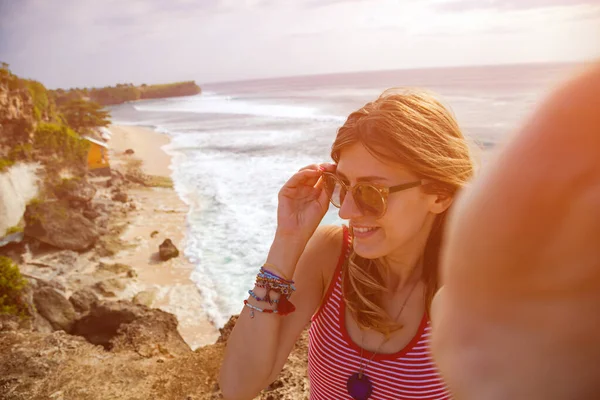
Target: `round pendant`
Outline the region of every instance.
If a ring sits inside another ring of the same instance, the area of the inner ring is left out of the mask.
[[[357,372],[349,377],[347,381],[347,388],[348,392],[353,399],[358,400],[367,400],[372,393],[372,385],[368,377],[363,373],[362,376]]]

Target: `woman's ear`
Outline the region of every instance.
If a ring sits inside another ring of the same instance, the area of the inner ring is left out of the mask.
[[[453,201],[453,197],[447,194],[438,194],[431,196],[433,197],[433,201],[430,206],[430,212],[436,214],[440,214],[447,210],[451,205]]]
[[[426,179],[422,181],[423,185],[422,187],[424,192],[426,193],[430,200],[429,211],[435,214],[440,214],[446,211],[451,205],[454,199],[452,191],[449,190],[443,186],[439,185],[432,181]]]

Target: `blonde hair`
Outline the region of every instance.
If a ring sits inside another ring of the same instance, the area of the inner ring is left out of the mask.
[[[343,126],[339,129],[332,147],[331,156],[335,162],[339,162],[341,150],[356,143],[364,145],[372,155],[381,160],[400,163],[421,178],[431,182],[421,187],[428,193],[443,194],[452,197],[472,177],[474,169],[468,144],[451,112],[433,95],[425,91],[391,89],[386,91],[376,100],[350,114]],[[365,259],[352,252],[343,274],[344,301],[359,326],[373,329],[388,334],[402,327],[392,321],[381,305],[381,297],[387,290],[383,281],[388,271],[382,261]],[[438,261],[447,211],[437,216],[428,238],[423,257],[423,279],[426,285],[425,301],[428,311],[438,286]]]

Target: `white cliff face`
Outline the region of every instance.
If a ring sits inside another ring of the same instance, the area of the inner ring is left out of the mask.
[[[8,228],[18,224],[24,213],[26,205],[29,201],[37,196],[39,188],[38,185],[39,179],[36,172],[39,167],[39,164],[32,164],[18,163],[0,174],[0,237],[2,237]]]

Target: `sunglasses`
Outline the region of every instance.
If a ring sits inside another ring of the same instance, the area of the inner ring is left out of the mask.
[[[387,212],[388,196],[393,193],[405,190],[422,185],[421,180],[399,185],[388,187],[377,185],[372,183],[360,182],[351,187],[342,181],[334,173],[324,172],[322,176],[324,181],[324,188],[330,199],[330,202],[336,207],[340,209],[348,192],[351,192],[354,201],[361,213],[366,216],[370,216],[378,218],[383,216]]]

